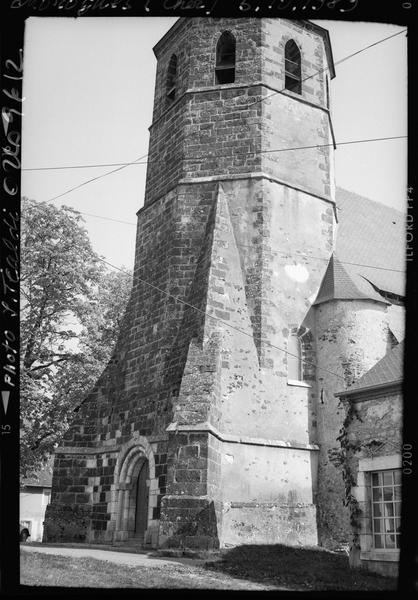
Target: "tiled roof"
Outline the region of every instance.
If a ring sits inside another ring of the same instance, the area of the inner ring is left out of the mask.
[[[401,212],[351,192],[337,188],[336,198],[337,202],[338,225],[335,251],[332,256],[316,299],[315,304],[332,299],[356,299],[367,298],[379,301],[386,301],[378,292],[379,290],[404,296],[405,276],[403,272],[405,268],[405,214]]]
[[[316,299],[314,304],[318,304],[333,299],[372,299],[382,302],[386,302],[374,289],[366,280],[356,274],[349,275],[346,269],[336,257],[332,255],[326,272]]]
[[[358,392],[365,388],[368,388],[385,384],[389,384],[401,380],[403,376],[403,363],[404,343],[402,342],[391,350],[375,365],[350,387],[343,393],[338,394],[340,395],[351,394],[354,392]]]
[[[405,282],[405,276],[403,272],[405,268],[405,236],[406,218],[405,213],[343,189],[337,188],[336,194],[337,212],[339,222],[337,231],[336,256],[342,263],[350,276],[361,276],[381,290],[404,296]],[[357,265],[351,265],[346,263],[360,263]],[[360,265],[373,265],[365,267]]]

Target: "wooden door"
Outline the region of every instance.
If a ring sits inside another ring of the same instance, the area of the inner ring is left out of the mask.
[[[148,522],[148,505],[149,489],[148,485],[149,477],[149,468],[148,461],[145,460],[142,465],[138,476],[137,483],[136,502],[135,525],[135,537],[143,537],[147,528]]]

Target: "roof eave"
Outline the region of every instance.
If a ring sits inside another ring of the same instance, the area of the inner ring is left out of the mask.
[[[371,392],[376,391],[381,391],[386,388],[391,391],[398,388],[400,389],[403,383],[403,379],[398,379],[388,382],[386,382],[369,386],[356,388],[351,390],[350,389],[335,393],[334,396],[337,397],[346,398],[350,397],[350,400],[354,400],[354,396],[362,396],[366,395]]]
[[[330,75],[331,79],[334,79],[336,75],[334,62],[331,43],[329,32],[328,30],[316,24],[309,20],[303,20],[304,23],[308,23],[313,28],[324,37],[325,46],[328,62]]]
[[[342,297],[332,296],[319,299],[314,301],[313,305],[318,305],[326,302],[333,301],[347,301],[351,300],[364,301],[369,301],[381,303],[387,305],[391,304],[384,299],[379,299],[366,296],[359,296],[361,295],[353,297]]]
[[[179,17],[177,20],[163,36],[158,42],[154,45],[153,50],[154,55],[158,58],[158,53],[161,48],[166,42],[177,30],[180,24],[186,17]]]

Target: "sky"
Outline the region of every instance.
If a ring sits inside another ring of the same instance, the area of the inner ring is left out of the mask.
[[[153,102],[156,61],[152,48],[177,19],[164,17],[106,18],[31,18],[26,21],[24,65],[24,113],[22,131],[22,194],[37,201],[48,201],[88,180],[118,168],[118,164],[132,162],[147,154]],[[348,141],[407,135],[407,43],[405,33],[401,34],[336,65],[336,76],[330,83],[332,120],[337,144]],[[53,200],[54,204],[70,206],[82,212],[118,220],[124,223],[83,215],[94,249],[116,267],[133,267],[135,247],[136,213],[143,204],[145,184],[146,163],[129,166]],[[407,139],[339,146],[335,153],[336,184],[399,210],[405,210],[407,179]],[[329,30],[335,62],[369,45],[404,29],[398,25],[320,20],[315,22]],[[25,169],[77,166],[88,167],[32,171]],[[116,164],[116,166],[90,167],[98,164]]]

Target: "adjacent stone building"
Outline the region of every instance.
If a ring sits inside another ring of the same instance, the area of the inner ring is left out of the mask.
[[[43,537],[44,521],[46,508],[50,501],[51,496],[52,464],[50,462],[32,477],[23,479],[20,486],[19,503],[19,517],[20,541],[26,541],[27,537],[29,542],[41,542]]]
[[[245,543],[321,544],[334,548],[350,537],[348,511],[343,505],[344,485],[341,473],[332,460],[344,415],[333,394],[366,373],[402,337],[403,257],[402,246],[403,214],[335,187],[333,157],[335,146],[330,107],[330,81],[335,75],[328,31],[310,22],[280,19],[180,18],[156,46],[157,71],[144,208],[139,209],[133,289],[119,339],[112,358],[56,452],[51,504],[47,510],[45,539],[135,543],[155,546],[214,548]]]
[[[355,567],[360,567],[387,575],[396,576],[398,572],[400,546],[401,524],[402,433],[402,385],[404,344],[402,343],[393,348],[369,371],[347,390],[336,394],[347,406],[347,416],[342,443],[345,454],[345,471],[352,513],[352,536],[350,552],[350,564]],[[404,447],[405,473],[413,472],[408,466],[412,448]]]

